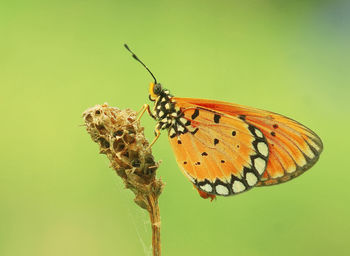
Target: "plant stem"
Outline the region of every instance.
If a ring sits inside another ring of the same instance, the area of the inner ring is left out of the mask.
[[[160,256],[161,254],[161,250],[160,229],[161,224],[160,217],[160,213],[158,203],[158,197],[154,195],[150,194],[147,199],[149,204],[149,211],[152,229],[152,240],[153,256]]]

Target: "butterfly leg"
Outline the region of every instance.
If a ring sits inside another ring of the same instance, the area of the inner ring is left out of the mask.
[[[147,149],[147,150],[151,148],[156,141],[157,141],[160,135],[161,134],[159,129],[156,128],[155,131],[155,136],[156,136],[150,144]]]
[[[148,114],[153,118],[155,119],[154,115],[151,113],[150,106],[148,104],[144,104],[141,108],[137,113],[137,117],[138,116],[136,120],[137,121],[139,121],[141,117],[142,117],[146,110],[147,110]]]

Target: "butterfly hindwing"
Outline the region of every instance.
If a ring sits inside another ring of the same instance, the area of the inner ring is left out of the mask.
[[[258,186],[272,185],[287,181],[301,174],[315,164],[318,159],[323,147],[321,139],[313,132],[308,128],[293,120],[284,116],[271,112],[243,106],[236,104],[210,100],[183,98],[172,98],[180,108],[187,108],[192,107],[203,108],[233,117],[238,117],[248,124],[262,132],[267,142],[269,150],[269,156],[266,170],[257,185]]]
[[[198,189],[210,194],[226,196],[246,191],[258,183],[266,168],[269,152],[268,146],[265,138],[263,134],[259,129],[239,118],[203,108],[187,106],[180,107],[184,116],[180,120],[180,125],[174,127],[169,130],[169,139],[179,165],[184,173]]]

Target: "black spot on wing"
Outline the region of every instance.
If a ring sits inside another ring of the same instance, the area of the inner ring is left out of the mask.
[[[191,117],[193,121],[196,117],[200,116],[199,115],[199,111],[200,110],[196,109],[195,110]]]
[[[246,120],[246,116],[244,115],[240,115],[237,117],[244,121]]]
[[[221,119],[221,116],[217,114],[214,114],[214,121],[215,123],[219,123],[220,117]]]
[[[195,130],[191,131],[191,134],[194,134],[192,135],[196,134],[199,129],[200,128],[195,128]]]

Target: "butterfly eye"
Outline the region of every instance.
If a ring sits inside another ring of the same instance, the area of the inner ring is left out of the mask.
[[[159,95],[161,93],[162,89],[162,88],[161,84],[157,83],[157,85],[156,83],[153,89],[154,94]]]

